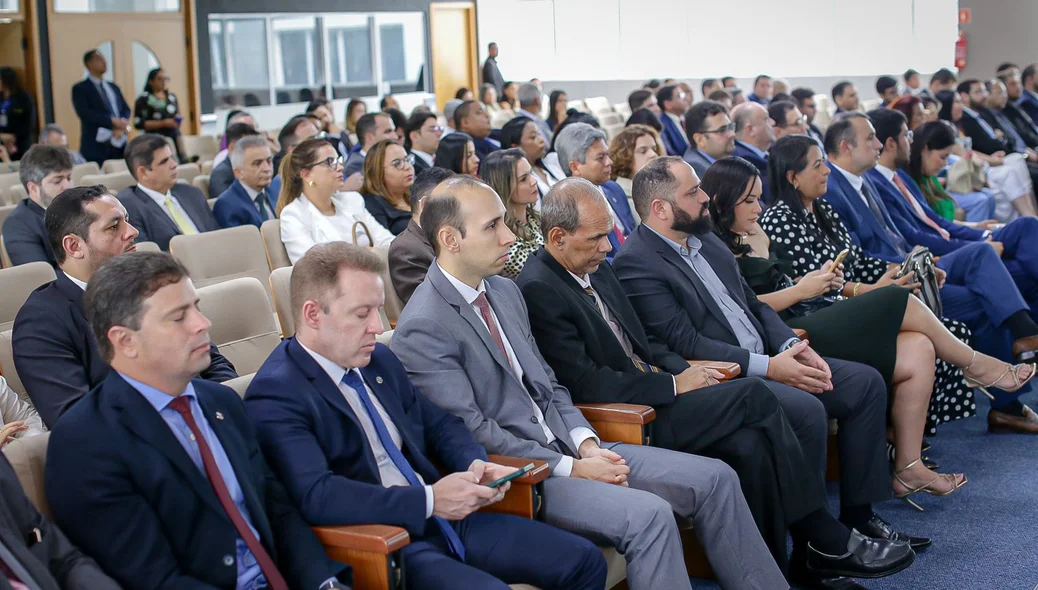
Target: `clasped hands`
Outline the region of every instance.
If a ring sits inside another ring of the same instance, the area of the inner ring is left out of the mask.
[[[506,466],[476,459],[472,462],[466,471],[453,473],[442,478],[432,485],[434,497],[433,515],[448,520],[460,520],[486,506],[500,501],[511,486],[510,481],[496,488],[487,487],[487,484],[516,471],[515,467]]]

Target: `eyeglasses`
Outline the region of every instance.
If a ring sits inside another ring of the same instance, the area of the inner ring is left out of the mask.
[[[398,158],[393,160],[388,164],[393,168],[400,171],[405,171],[409,167],[413,167],[415,160],[414,154],[408,154],[403,158]]]
[[[426,131],[436,133],[441,132],[443,131],[443,127],[436,125],[436,126],[424,128],[420,130],[424,132]]]
[[[345,162],[344,156],[340,155],[336,157],[330,157],[323,160],[310,165],[308,168],[313,168],[319,166],[325,166],[333,170],[337,167],[342,167]]]
[[[803,115],[793,123],[782,125],[777,126],[783,128],[790,127],[803,127],[807,125],[807,116]]]
[[[906,138],[909,143],[913,143],[914,134],[912,130],[907,130],[906,133]]]
[[[733,121],[724,127],[718,129],[705,131],[699,132],[704,135],[715,134],[734,133],[736,130],[736,125]]]

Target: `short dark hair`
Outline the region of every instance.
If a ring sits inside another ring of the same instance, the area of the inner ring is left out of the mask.
[[[363,144],[365,136],[370,133],[373,134],[377,125],[377,116],[390,117],[387,113],[380,111],[376,112],[369,112],[359,118],[355,126],[356,134],[360,143]]]
[[[906,116],[898,110],[887,108],[880,108],[869,111],[867,115],[873,126],[876,132],[876,137],[882,145],[886,145],[887,140],[892,138],[896,140],[900,134],[902,125],[907,125],[908,122]]]
[[[720,79],[722,86],[727,86],[728,81],[736,81],[735,77],[729,76],[725,76]]]
[[[404,129],[407,124],[407,117],[401,110],[394,108],[389,108],[382,111],[389,116],[394,125],[394,129]]]
[[[840,144],[845,141],[854,144],[856,140],[853,124],[853,120],[859,118],[868,119],[866,115],[858,111],[848,111],[837,114],[833,119],[825,133],[824,140],[824,147],[827,154],[838,154]]]
[[[918,76],[919,72],[911,68],[909,68],[904,72],[902,76],[904,81],[907,82],[914,76]]]
[[[410,204],[413,211],[418,211],[418,204],[422,197],[428,196],[433,190],[437,186],[442,182],[457,175],[452,171],[436,166],[428,168],[417,174],[410,189]]]
[[[73,163],[70,153],[65,147],[53,146],[45,144],[36,144],[29,148],[22,157],[18,172],[20,183],[28,190],[28,183],[41,184],[44,178],[53,172],[66,171],[72,171]]]
[[[308,104],[306,108],[305,113],[309,114],[315,111],[319,108],[323,106],[327,106],[331,109],[334,109],[334,105],[328,99],[324,98],[315,98]],[[332,114],[334,118],[334,110],[332,110]]]
[[[430,112],[419,111],[412,113],[404,126],[404,148],[409,151],[412,149],[412,141],[410,135],[413,132],[419,132],[427,120],[432,119],[437,119],[436,115]]]
[[[1038,72],[1038,64],[1030,64],[1023,69],[1021,73],[1021,80],[1024,84],[1028,80],[1033,78]]]
[[[625,124],[625,127],[637,124],[646,125],[654,129],[658,132],[662,132],[662,123],[658,116],[648,108],[642,108],[635,111],[628,119]]]
[[[389,98],[396,98],[391,94],[386,94],[380,101],[380,110],[384,111],[387,107]]]
[[[102,185],[72,187],[59,194],[46,209],[44,219],[47,236],[56,260],[59,265],[65,261],[66,254],[62,245],[63,238],[68,235],[75,235],[85,240],[89,240],[89,227],[97,219],[96,215],[85,210],[86,205],[110,193],[106,187]]]
[[[1012,69],[1014,68],[1019,69],[1019,67],[1016,63],[1008,62],[1003,62],[996,68],[996,73],[1000,73],[1006,70]]]
[[[896,88],[898,84],[896,79],[890,76],[880,76],[875,83],[875,87],[878,94],[882,95],[887,90],[891,88]]]
[[[645,101],[649,99],[653,94],[651,91],[644,89],[640,89],[632,92],[628,97],[628,104],[633,112],[641,108]]]
[[[956,92],[962,94],[969,94],[974,84],[981,84],[980,80],[973,78],[969,78],[971,79],[966,79],[959,83],[956,88]]]
[[[500,130],[499,135],[499,140],[503,149],[520,146],[523,133],[528,124],[536,124],[531,118],[524,116],[516,116],[508,121]]]
[[[954,83],[957,79],[954,73],[950,70],[946,68],[941,68],[932,75],[930,81],[930,85],[936,83],[945,84]]]
[[[85,295],[85,311],[96,343],[103,359],[110,363],[114,356],[114,349],[108,337],[109,330],[115,326],[124,326],[132,330],[140,330],[144,301],[165,286],[178,283],[188,276],[187,270],[167,252],[133,252],[114,257],[102,265],[89,282]]]
[[[756,76],[754,80],[754,87],[762,80],[769,80],[773,79],[768,75],[764,74],[759,74],[761,75]]]
[[[805,100],[813,99],[815,93],[812,89],[804,87],[799,87],[792,90],[790,94],[792,98],[796,101],[798,107],[802,107]]]
[[[706,99],[714,101],[729,100],[733,97],[727,89],[719,89],[712,92],[709,96],[705,97]]]
[[[465,132],[457,131],[441,138],[435,156],[435,163],[437,167],[444,168],[458,174],[462,174],[464,169],[464,163],[466,159],[467,143],[473,142],[473,138]]]
[[[678,85],[674,84],[672,85],[664,86],[658,89],[656,93],[656,97],[661,107],[666,102],[675,99],[675,95],[679,90]]]
[[[471,110],[481,103],[475,100],[467,100],[469,101],[464,101],[458,106],[454,112],[453,122],[455,130],[461,130],[461,124],[462,120],[469,116]]]
[[[101,53],[96,49],[91,49],[85,52],[83,56],[83,62],[84,66],[88,64],[88,62],[94,58],[95,56]]]
[[[701,93],[705,95],[707,87],[712,85],[718,83],[718,80],[713,78],[704,78],[701,84]]]
[[[661,86],[661,83],[659,79],[650,79],[645,85],[645,87],[655,90]]]
[[[669,168],[671,164],[683,162],[682,158],[677,156],[662,156],[649,161],[635,176],[632,183],[632,199],[639,217],[647,220],[649,213],[649,207],[654,199],[659,198],[672,202],[678,185],[676,178]]]
[[[235,123],[226,129],[225,136],[228,147],[244,137],[260,135],[258,131],[251,125],[247,123]]]
[[[773,101],[767,107],[769,117],[775,122],[775,126],[781,128],[786,126],[787,113],[798,107],[794,102],[786,100]]]
[[[490,42],[487,47],[488,47],[488,51],[491,46],[495,46],[498,44],[495,42]]]
[[[724,105],[718,102],[710,100],[704,100],[692,106],[687,112],[685,116],[685,125],[686,133],[690,142],[694,145],[693,135],[704,131],[705,122],[708,117],[714,116],[720,114],[727,114],[728,110]]]
[[[791,98],[789,94],[780,92],[781,93],[775,93],[772,97],[772,102],[779,101],[784,101],[789,102]]]
[[[138,167],[143,166],[150,171],[154,157],[154,153],[161,149],[169,147],[164,136],[152,133],[148,133],[140,135],[129,142],[125,149],[125,154],[124,158],[128,169],[135,179],[137,179],[137,175],[136,171]]]
[[[295,138],[298,127],[305,122],[309,122],[313,120],[306,115],[296,115],[291,118],[284,126],[279,133],[278,138],[278,142],[284,152],[287,144],[297,145],[301,142],[294,142],[289,140]]]
[[[831,92],[832,97],[834,100],[838,97],[842,97],[848,87],[853,86],[852,82],[845,80],[843,80],[834,85]]]
[[[441,228],[445,226],[455,228],[464,238],[465,234],[465,224],[464,216],[461,211],[461,204],[455,193],[458,188],[482,188],[494,192],[487,184],[475,178],[464,175],[457,175],[442,182],[433,193],[427,196],[420,218],[420,225],[424,235],[433,248],[436,255],[440,254],[440,245],[437,237]]]

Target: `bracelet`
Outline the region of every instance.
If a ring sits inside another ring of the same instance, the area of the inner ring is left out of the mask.
[[[859,283],[856,283],[852,291],[851,297],[857,297],[858,295],[858,291],[862,283],[858,282]]]

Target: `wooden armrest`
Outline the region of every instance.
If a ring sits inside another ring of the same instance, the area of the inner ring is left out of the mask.
[[[796,336],[801,339],[808,339],[808,333],[806,330],[798,328],[794,328],[793,331]]]
[[[348,526],[317,526],[312,529],[318,539],[327,550],[340,549],[360,551],[387,555],[396,551],[409,544],[409,535],[405,529],[396,526],[380,525],[352,525]]]
[[[535,485],[549,478],[551,471],[546,461],[516,457],[497,455],[489,455],[490,462],[510,467],[521,468],[530,463],[534,463],[534,467],[531,471],[524,475],[512,480],[513,487],[517,484]]]
[[[649,444],[651,439],[649,425],[655,418],[655,410],[649,406],[619,403],[606,403],[602,404],[576,404],[602,441],[616,441],[629,444],[642,445]]]
[[[732,362],[713,361],[691,360],[686,361],[691,365],[698,365],[715,370],[723,375],[722,381],[727,381],[733,379],[741,374],[741,368],[738,363]]]

